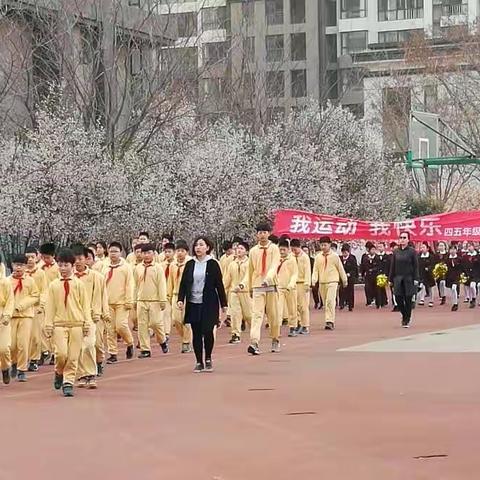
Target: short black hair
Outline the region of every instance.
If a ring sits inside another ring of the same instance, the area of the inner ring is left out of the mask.
[[[146,244],[142,244],[141,247],[141,251],[144,252],[151,251],[155,251],[156,249],[154,244],[148,243]]]
[[[38,254],[38,250],[35,247],[29,246],[25,248],[25,254],[29,254],[33,253]]]
[[[247,243],[249,242],[243,241],[239,241],[238,244],[238,246],[243,246],[247,251],[248,252],[250,248],[249,244]]]
[[[189,249],[188,245],[186,241],[182,239],[178,240],[177,241],[175,247],[176,250],[183,249],[188,252],[189,250]]]
[[[92,248],[87,248],[86,251],[87,251],[87,255],[86,255],[88,259],[88,256],[90,256],[95,260],[96,255],[95,254],[94,250],[90,249]]]
[[[40,252],[41,254],[54,256],[55,254],[55,244],[53,243],[45,243],[40,246]]]
[[[351,248],[349,244],[347,243],[343,243],[345,244],[342,244],[341,250],[342,252],[346,252],[346,251],[350,252]]]
[[[401,231],[399,235],[399,236],[406,235],[408,239],[409,241],[411,237],[410,235],[410,232],[406,231]]]
[[[232,240],[232,243],[236,244],[234,243],[240,244],[243,240],[242,238],[238,236],[234,236]]]
[[[279,241],[279,238],[275,235],[271,234],[268,238],[271,242],[277,245],[278,245]]]
[[[148,232],[144,231],[142,232],[140,232],[138,236],[138,237],[143,236],[147,236],[145,237],[150,238],[150,236]]]
[[[287,239],[283,239],[279,240],[278,246],[284,248],[288,248],[290,247],[289,243]]]
[[[397,242],[393,241],[391,243],[390,241],[389,247],[392,249],[396,247],[397,246]]]
[[[166,244],[165,243],[164,250],[175,250],[175,244],[171,242],[170,242]]]
[[[12,260],[12,264],[21,264],[25,265],[27,263],[27,259],[25,255],[21,254],[18,254],[14,256]]]
[[[76,264],[75,263],[75,259],[74,252],[70,249],[63,249],[59,251],[57,258],[57,262],[62,263],[69,263],[72,265]]]
[[[114,248],[119,248],[121,252],[123,249],[123,248],[120,242],[114,241],[109,244],[109,248],[116,247]]]
[[[374,246],[373,242],[369,241],[367,241],[365,245],[365,247],[368,251],[369,250],[374,247]]]
[[[290,242],[290,246],[293,247],[301,247],[301,243],[299,239],[292,239]]]
[[[326,243],[330,244],[332,243],[330,237],[328,236],[323,236],[319,239],[319,243]]]
[[[331,243],[331,247],[336,249],[338,247],[337,243],[333,242]]]
[[[105,250],[107,250],[107,246],[106,242],[99,240],[101,241],[97,241],[95,246],[96,246],[100,244],[103,248]]]
[[[172,235],[169,233],[163,233],[162,236],[162,241],[163,239],[167,239],[170,241],[168,242],[173,242],[174,238],[173,240],[173,235]]]
[[[233,243],[230,241],[224,241],[222,245],[223,252],[233,248]]]
[[[271,232],[272,230],[271,224],[267,222],[259,222],[256,227],[256,231],[258,232],[262,231]]]
[[[214,247],[213,243],[207,236],[203,235],[198,235],[200,236],[197,236],[192,244],[192,253],[195,257],[196,256],[195,251],[195,247],[199,240],[203,240],[206,243],[207,247],[207,254],[211,253]]]
[[[89,251],[91,251],[87,248],[81,245],[78,245],[73,248],[72,247],[72,252],[74,255],[75,256],[84,256],[88,259]]]

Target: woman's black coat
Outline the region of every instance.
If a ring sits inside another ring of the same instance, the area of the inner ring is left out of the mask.
[[[410,247],[403,248],[405,249],[399,248],[394,251],[390,269],[389,281],[393,284],[394,290],[394,294],[397,296],[412,296],[418,292],[413,282],[419,280],[418,256],[414,249]]]
[[[220,267],[216,260],[212,259],[207,261],[205,283],[203,294],[202,311],[201,322],[204,327],[213,326],[219,324],[219,307],[227,307],[227,299],[223,283]],[[178,301],[185,303],[185,323],[191,323],[191,319],[189,313],[189,305],[188,300],[191,294],[193,283],[193,277],[195,262],[194,258],[186,263],[182,277],[179,290]]]

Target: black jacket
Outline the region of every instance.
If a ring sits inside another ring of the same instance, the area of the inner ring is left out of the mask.
[[[356,258],[354,255],[350,254],[346,259],[342,256],[340,257],[345,271],[347,275],[349,284],[353,283],[357,280],[358,274],[358,267]]]
[[[420,282],[429,287],[433,287],[436,283],[433,275],[433,270],[436,264],[435,256],[431,253],[429,253],[428,257],[422,257],[422,255],[418,255],[419,268]]]
[[[455,283],[458,287],[460,281],[460,277],[463,272],[464,274],[464,265],[461,257],[458,256],[454,258],[449,257],[446,261],[446,266],[447,264],[448,270],[446,276],[446,287],[451,288]]]
[[[388,276],[390,271],[391,255],[389,255],[385,252],[381,254],[377,254],[378,264],[378,274],[384,274]]]
[[[205,284],[203,292],[202,313],[201,320],[203,325],[208,326],[213,326],[219,323],[219,308],[227,306],[227,299],[223,283],[220,267],[216,260],[212,259],[207,261]],[[192,258],[186,265],[182,277],[179,290],[178,301],[184,303],[187,298],[185,309],[185,323],[191,323],[191,319],[189,316],[189,306],[188,299],[191,294],[193,283],[193,277],[195,262]]]
[[[360,267],[360,271],[361,275],[365,278],[375,278],[378,274],[379,264],[379,260],[376,254],[372,258],[369,254],[365,253],[362,257]]]
[[[405,249],[399,248],[394,251],[391,263],[389,279],[394,286],[394,294],[401,296],[413,296],[416,292],[416,288],[413,281],[419,281],[418,257],[416,251],[410,247],[403,248]]]

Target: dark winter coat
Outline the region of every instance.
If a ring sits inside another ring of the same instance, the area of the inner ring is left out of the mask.
[[[433,270],[436,264],[436,260],[434,256],[430,253],[427,258],[420,255],[418,257],[420,281],[423,284],[428,287],[432,287],[436,284],[433,274]]]
[[[391,265],[389,278],[391,283],[393,283],[394,293],[397,296],[412,296],[418,292],[414,282],[419,280],[418,257],[416,251],[411,247],[407,247],[405,248],[399,248],[394,251]]]

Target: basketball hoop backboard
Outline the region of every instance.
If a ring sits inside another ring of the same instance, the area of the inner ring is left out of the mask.
[[[412,111],[412,115],[410,116],[409,137],[410,150],[412,153],[412,160],[434,158],[439,157],[440,143],[439,135],[435,131],[439,132],[439,115],[425,112]]]

